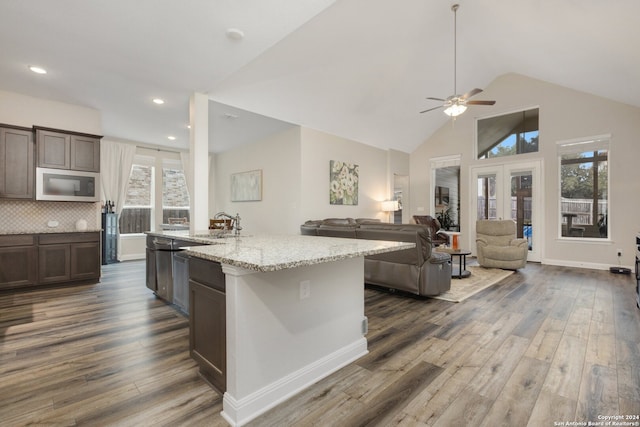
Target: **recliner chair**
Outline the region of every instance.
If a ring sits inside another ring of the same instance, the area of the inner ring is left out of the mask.
[[[447,245],[449,244],[449,237],[446,233],[442,228],[439,220],[435,218],[428,215],[413,215],[413,219],[416,224],[424,225],[428,227],[430,231],[431,235],[432,242],[436,247],[442,244]]]
[[[528,240],[516,238],[516,223],[512,220],[478,220],[476,223],[476,231],[477,259],[479,264],[484,267],[514,270],[525,267],[528,253]]]

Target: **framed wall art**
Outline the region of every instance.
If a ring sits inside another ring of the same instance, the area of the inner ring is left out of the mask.
[[[262,201],[262,170],[255,170],[231,174],[231,191],[230,193],[232,202],[253,201]]]
[[[355,164],[332,160],[330,162],[330,191],[329,193],[331,205],[358,205],[359,166]]]

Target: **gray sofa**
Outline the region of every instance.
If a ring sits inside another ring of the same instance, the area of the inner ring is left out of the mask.
[[[416,248],[365,257],[365,283],[408,292],[422,296],[432,296],[445,292],[451,288],[451,258],[447,253],[434,252],[429,228],[425,226],[416,224],[393,224],[383,223],[377,220],[344,218],[328,218],[330,219],[308,221],[301,226],[301,234],[306,235],[363,239],[412,242],[416,243]]]

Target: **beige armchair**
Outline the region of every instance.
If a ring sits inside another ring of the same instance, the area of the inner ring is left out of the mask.
[[[478,220],[476,223],[476,232],[477,258],[480,265],[484,267],[497,268],[512,270],[516,270],[525,267],[528,253],[528,243],[526,239],[520,239],[516,238],[516,223],[511,220]]]

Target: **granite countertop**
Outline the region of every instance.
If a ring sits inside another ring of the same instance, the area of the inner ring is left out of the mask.
[[[358,257],[414,248],[416,243],[326,237],[299,235],[249,235],[236,237],[232,235],[222,238],[212,237],[208,231],[198,232],[191,235],[187,231],[168,231],[146,233],[155,236],[177,238],[198,243],[207,243],[208,245],[185,248],[185,254],[192,256],[238,267],[261,272],[268,272]]]

